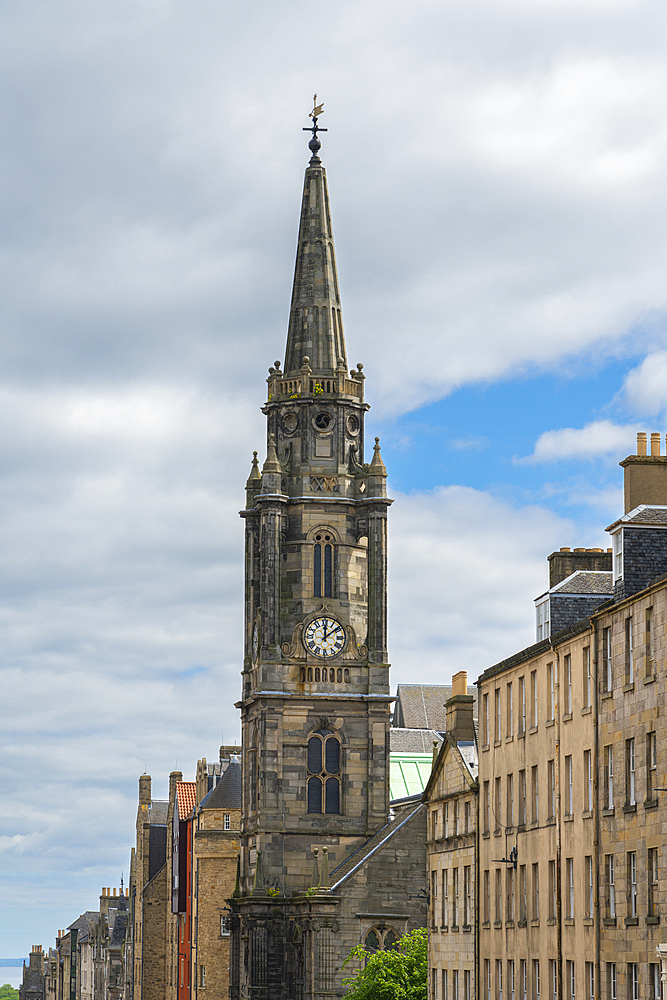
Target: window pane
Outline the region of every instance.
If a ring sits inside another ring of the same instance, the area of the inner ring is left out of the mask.
[[[364,946],[367,951],[375,952],[378,951],[380,946],[379,939],[375,931],[370,931],[366,937]]]
[[[385,936],[384,946],[384,950],[396,950],[397,946],[398,939],[395,933],[390,929]]]
[[[314,548],[314,596],[318,597],[322,597],[321,586],[321,544],[316,544]]]
[[[308,813],[322,813],[322,783],[320,778],[316,777],[311,777],[308,781]]]
[[[324,597],[332,597],[332,546],[328,544],[325,547],[324,572]]]
[[[325,793],[326,804],[325,809],[326,813],[331,814],[338,814],[340,811],[340,787],[338,778],[331,777],[326,780]]]
[[[312,736],[308,742],[308,770],[313,774],[319,774],[322,770],[322,741],[316,736]]]
[[[328,774],[338,774],[340,767],[340,745],[339,740],[333,736],[326,739],[325,750],[325,769]]]

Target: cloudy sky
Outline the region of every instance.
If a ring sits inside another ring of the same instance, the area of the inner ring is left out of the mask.
[[[0,14],[0,574],[1,685],[0,958],[26,955],[32,942],[46,945],[128,867],[139,773],[150,772],[159,797],[174,766],[191,778],[197,760],[238,737],[243,525],[238,518],[252,447],[262,448],[266,372],[284,348],[306,141],[302,132],[314,90],[325,103],[323,158],[330,183],[349,360],[366,364],[370,433],[380,433],[392,492],[390,601],[393,680],[441,681],[463,667],[471,676],[534,639],[533,599],[545,587],[547,553],[562,545],[606,545],[605,527],[621,510],[621,458],[633,451],[636,430],[664,430],[667,401],[667,75],[664,3],[653,0],[345,0],[327,6],[262,0],[7,0]]]

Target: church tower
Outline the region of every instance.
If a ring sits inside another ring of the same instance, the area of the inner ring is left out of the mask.
[[[321,147],[315,107],[303,193],[284,369],[277,360],[268,375],[266,459],[260,471],[256,453],[246,486],[245,529],[245,649],[242,692],[243,800],[239,880],[232,904],[231,997],[304,998],[315,996],[316,979],[304,931],[303,901],[312,915],[319,905],[320,920],[335,919],[336,897],[329,892],[327,875],[387,823],[389,811],[389,669],[386,636],[386,474],[377,438],[370,463],[364,464],[364,366],[348,371],[326,173],[318,154]]]

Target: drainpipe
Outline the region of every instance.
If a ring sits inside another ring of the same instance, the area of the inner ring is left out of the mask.
[[[476,793],[475,859],[475,874],[473,883],[475,887],[476,898],[475,903],[475,944],[474,957],[475,999],[482,996],[479,979],[480,973],[480,960],[479,956],[481,939],[480,924],[480,907],[481,903],[479,890],[481,885],[480,874],[480,832],[479,781],[479,763]]]
[[[554,773],[556,805],[556,846],[557,912],[557,986],[558,1000],[563,1000],[562,937],[562,915],[561,892],[562,883],[561,872],[562,851],[561,846],[560,784],[559,778],[560,764],[560,728],[561,724],[559,695],[560,691],[560,663],[558,651],[552,642],[552,648],[554,652],[554,706],[556,738],[555,742]]]
[[[593,683],[591,684],[593,699],[594,755],[595,765],[593,777],[594,785],[593,790],[595,834],[594,849],[594,861],[596,876],[594,885],[595,897],[595,997],[600,998],[601,942],[600,877],[600,817],[598,787],[599,765],[598,683],[598,622],[596,617],[593,621],[593,646],[591,662],[591,668],[593,672]]]

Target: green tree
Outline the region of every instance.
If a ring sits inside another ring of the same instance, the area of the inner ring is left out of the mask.
[[[343,981],[347,990],[344,1000],[427,1000],[428,961],[427,954],[427,930],[421,927],[400,938],[394,950],[368,952],[361,944],[352,950],[345,963],[356,960],[366,964],[354,975]]]
[[[0,987],[0,1000],[19,1000],[19,994],[17,990],[9,984],[5,984]]]

